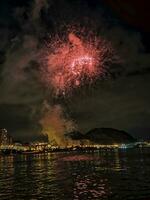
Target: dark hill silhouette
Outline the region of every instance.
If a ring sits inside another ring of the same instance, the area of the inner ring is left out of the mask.
[[[104,144],[127,143],[131,143],[136,141],[133,137],[126,132],[124,131],[111,128],[96,128],[91,130],[85,134],[80,133],[79,131],[75,131],[67,134],[65,134],[65,136],[73,140],[88,140],[92,142],[93,143],[100,144]]]
[[[85,138],[93,142],[100,144],[106,144],[123,143],[130,143],[135,141],[135,139],[130,135],[124,131],[110,128],[96,128],[91,130],[85,134]]]

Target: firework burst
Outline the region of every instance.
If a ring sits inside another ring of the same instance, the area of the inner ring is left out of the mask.
[[[96,79],[103,76],[106,69],[106,64],[111,58],[112,53],[112,49],[108,43],[93,36],[88,36],[86,37],[81,34],[78,36],[73,32],[68,32],[65,37],[56,37],[52,38],[50,42],[47,44],[46,53],[44,57],[44,66],[42,69],[42,78],[48,87],[53,91],[55,95],[65,95],[70,93],[76,88],[88,83],[90,84]]]

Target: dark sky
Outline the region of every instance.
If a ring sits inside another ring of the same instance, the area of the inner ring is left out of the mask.
[[[42,106],[45,101],[49,102],[51,108],[54,103],[53,96],[47,92],[39,80],[38,68],[39,66],[37,56],[45,41],[48,35],[57,33],[63,24],[79,24],[89,30],[93,28],[97,33],[111,43],[118,55],[122,60],[121,64],[116,64],[116,66],[110,66],[109,72],[109,76],[102,80],[97,81],[94,85],[87,89],[81,90],[65,100],[57,100],[61,105],[67,114],[77,125],[80,131],[84,132],[96,127],[107,127],[125,130],[136,137],[146,138],[150,138],[150,94],[149,90],[150,86],[150,43],[149,34],[150,30],[149,19],[149,9],[147,1],[133,0],[90,0],[8,0],[0,0],[0,7],[0,90],[1,94],[0,99],[0,127],[6,127],[12,135],[17,138],[26,140],[39,138],[42,129],[39,123],[43,111]]]

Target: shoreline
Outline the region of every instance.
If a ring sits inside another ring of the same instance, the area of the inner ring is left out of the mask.
[[[88,147],[80,148],[82,147],[78,148],[61,148],[45,150],[39,151],[35,150],[31,151],[22,151],[6,149],[7,150],[0,150],[0,156],[13,155],[26,155],[43,154],[49,153],[66,152],[85,152],[102,151],[114,152],[117,151],[127,151],[131,149],[149,149],[149,147],[140,147],[124,148],[126,149],[120,148],[102,148]]]

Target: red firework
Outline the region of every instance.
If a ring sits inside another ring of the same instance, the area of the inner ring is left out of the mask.
[[[63,39],[59,37],[52,40],[48,45],[48,49],[45,61],[46,67],[42,71],[44,79],[48,86],[53,90],[56,95],[65,95],[69,93],[73,89],[79,87],[88,81],[90,83],[98,77],[100,77],[103,73],[105,68],[104,66],[107,59],[107,53],[112,51],[109,45],[106,45],[106,43],[97,39],[95,36],[93,41],[91,37],[84,38],[80,37],[80,38],[76,36],[72,31],[68,35],[67,40]]]

